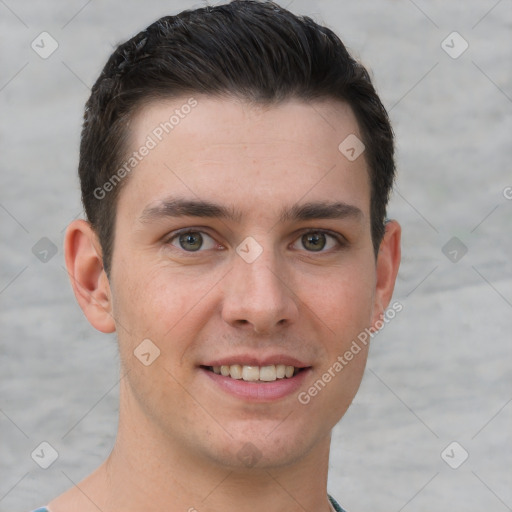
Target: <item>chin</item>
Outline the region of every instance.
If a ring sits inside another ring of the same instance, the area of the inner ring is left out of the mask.
[[[226,435],[215,444],[211,438],[207,449],[209,458],[230,470],[242,471],[246,469],[250,471],[274,469],[295,464],[307,456],[310,451],[318,444],[326,441],[328,446],[330,434],[330,430],[315,433],[309,425],[293,425],[292,414],[289,419],[285,419],[278,422],[249,422],[238,428],[225,428],[233,437]]]

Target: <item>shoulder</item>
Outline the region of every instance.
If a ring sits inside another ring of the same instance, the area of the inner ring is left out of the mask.
[[[333,507],[336,512],[346,512],[336,501],[332,496],[328,495],[329,500],[331,503]]]

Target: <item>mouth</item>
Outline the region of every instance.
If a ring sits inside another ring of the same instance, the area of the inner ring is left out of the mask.
[[[267,403],[284,399],[295,395],[312,373],[312,366],[304,366],[298,361],[287,357],[272,364],[272,359],[263,361],[249,360],[236,362],[231,364],[233,360],[213,362],[208,365],[202,365],[198,368],[208,380],[208,388],[213,384],[214,388],[245,402],[263,402]],[[228,364],[218,364],[224,362]]]
[[[242,380],[248,382],[255,382],[268,383],[283,379],[290,379],[308,367],[296,367],[291,365],[279,364],[275,364],[260,366],[236,364],[231,365],[209,366],[200,366],[204,369],[218,375],[236,380]]]

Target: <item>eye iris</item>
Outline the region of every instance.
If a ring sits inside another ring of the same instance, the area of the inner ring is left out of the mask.
[[[308,233],[303,236],[302,239],[305,247],[313,251],[321,251],[325,247],[326,243],[326,238],[325,234],[321,233]]]
[[[196,251],[201,248],[203,242],[203,238],[200,233],[195,232],[191,232],[180,235],[179,240],[180,244],[183,249],[192,251]]]

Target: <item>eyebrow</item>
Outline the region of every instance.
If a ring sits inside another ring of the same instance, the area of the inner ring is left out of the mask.
[[[243,216],[242,212],[233,207],[228,207],[209,201],[178,198],[166,198],[157,204],[146,207],[139,218],[140,222],[147,223],[166,218],[185,217],[217,218],[239,223]],[[359,220],[364,217],[363,212],[357,207],[344,202],[314,201],[282,209],[280,216],[280,223],[299,221],[304,221],[320,219],[343,219],[350,218]]]

